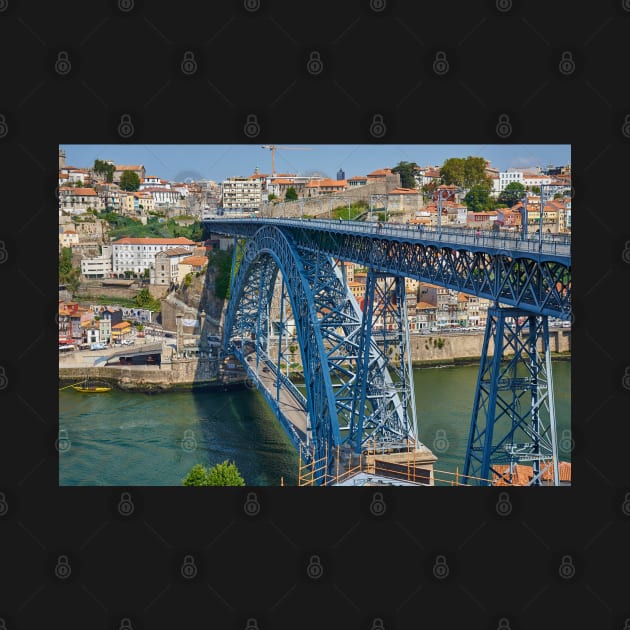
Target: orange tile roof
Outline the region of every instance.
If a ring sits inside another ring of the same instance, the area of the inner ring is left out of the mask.
[[[121,330],[124,328],[131,327],[131,324],[128,322],[124,321],[122,322],[121,322],[112,326],[112,329]]]
[[[354,180],[366,180],[367,178],[367,176],[354,176],[350,178],[349,177],[349,181]]]
[[[295,183],[290,180],[286,179],[272,179],[271,182],[272,186],[274,184],[281,185],[279,184],[286,185],[292,184]]]
[[[390,191],[389,194],[412,194],[417,195],[419,194],[417,190],[408,188],[399,187]]]
[[[496,465],[493,467],[499,474],[494,474],[494,480],[493,485],[517,485],[521,486],[529,484],[533,476],[533,467],[528,465],[519,464],[515,464],[512,479],[512,483],[509,482],[509,473],[510,467],[508,463],[503,465]],[[571,463],[562,461],[558,465],[559,481],[567,482],[571,482]],[[551,482],[553,479],[553,468],[550,463],[545,463],[546,467],[541,476],[541,480]],[[504,479],[508,476],[508,480]]]
[[[367,177],[379,177],[387,175],[392,173],[391,169],[387,168],[383,168],[385,169],[377,169],[368,174]]]
[[[165,245],[169,244],[180,245],[194,245],[194,242],[184,237],[170,238],[132,237],[123,237],[112,243],[114,245],[120,244],[143,245]]]
[[[193,266],[205,266],[208,262],[208,258],[204,256],[190,256],[185,258],[180,261],[180,264],[185,264]]]
[[[78,187],[80,188],[71,188],[74,194],[78,195],[89,196],[95,196],[97,195],[96,191],[92,188],[84,188]]]

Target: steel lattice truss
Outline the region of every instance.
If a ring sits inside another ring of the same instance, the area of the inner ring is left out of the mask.
[[[256,371],[245,355],[245,348],[250,342],[255,346],[257,367],[262,362],[273,367],[276,378],[276,393],[260,389],[296,446],[316,460],[327,456],[329,471],[335,465],[335,447],[340,446],[340,457],[350,457],[350,451],[360,453],[369,438],[383,445],[402,445],[416,438],[415,415],[404,294],[404,281],[381,276],[382,285],[373,281],[366,300],[371,313],[368,326],[357,302],[347,288],[342,267],[329,256],[321,252],[299,250],[278,229],[264,226],[247,244],[238,243],[234,250],[234,268],[239,268],[231,283],[231,297],[225,321],[224,350],[237,355],[252,377],[256,379]],[[307,395],[303,396],[282,373],[281,363],[286,357],[282,344],[289,310],[295,321]],[[291,391],[307,418],[305,433],[297,430],[283,414],[278,395],[283,387]],[[272,348],[269,312],[275,284],[281,276],[279,333]],[[376,334],[372,334],[373,324],[388,319],[391,328],[378,344]]]
[[[351,231],[342,226],[337,229],[311,227],[309,222],[279,222],[279,229],[290,235],[301,251],[323,252],[340,259],[355,262],[391,275],[413,278],[523,309],[533,313],[569,319],[571,312],[571,256],[542,252],[521,251],[514,247],[503,248],[470,244],[438,242],[433,239],[398,238],[392,235],[376,235],[366,226],[364,234],[354,225]],[[212,231],[241,236],[252,236],[260,226],[268,223],[261,220],[214,220],[205,223]]]
[[[494,307],[488,310],[488,318],[476,391],[464,470],[464,474],[476,478],[468,483],[475,485],[488,485],[488,479],[512,483],[513,465],[522,462],[532,462],[533,475],[530,485],[540,485],[542,473],[551,474],[554,486],[559,484],[555,412],[547,319],[519,309]],[[491,357],[488,353],[491,341],[494,352]]]

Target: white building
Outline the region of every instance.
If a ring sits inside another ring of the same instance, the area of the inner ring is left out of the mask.
[[[222,183],[222,207],[228,209],[237,209],[256,210],[260,207],[262,200],[262,183],[260,178],[238,177],[233,177],[226,180]]]
[[[155,263],[155,257],[159,252],[176,247],[186,248],[191,254],[196,246],[194,242],[183,237],[171,238],[136,238],[126,237],[112,243],[112,270],[115,275],[128,271],[142,274],[146,269],[150,269]]]
[[[191,255],[189,249],[182,247],[175,247],[156,254],[154,264],[150,269],[150,284],[167,286],[173,283],[177,283],[179,278],[179,264],[183,259],[187,258]]]

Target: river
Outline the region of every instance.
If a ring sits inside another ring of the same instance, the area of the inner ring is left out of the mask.
[[[86,485],[119,486],[179,486],[187,473],[195,464],[213,465],[226,460],[234,461],[248,485],[255,486],[297,484],[298,454],[259,393],[248,389],[230,392],[145,394],[115,391],[103,394],[79,394],[70,388],[59,392],[59,483],[63,486]],[[413,369],[420,440],[433,450],[438,459],[435,469],[450,472],[462,472],[478,370],[477,366]],[[570,461],[570,424],[571,413],[570,387],[571,361],[553,361],[553,372],[560,459]]]

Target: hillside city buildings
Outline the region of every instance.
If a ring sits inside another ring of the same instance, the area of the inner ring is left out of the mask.
[[[471,212],[464,202],[465,190],[440,184],[440,166],[417,167],[413,174],[416,188],[403,187],[398,174],[387,167],[347,177],[341,168],[334,179],[314,174],[277,173],[272,176],[255,170],[251,175],[233,176],[219,183],[210,180],[179,182],[165,180],[155,173],[147,174],[143,164],[118,165],[110,162],[114,169],[111,183],[88,165],[75,166],[67,165],[64,150],[59,148],[59,252],[69,247],[85,281],[134,277],[147,279],[152,295],[161,297],[191,274],[206,271],[208,250],[230,248],[233,240],[211,235],[204,243],[197,243],[185,238],[109,238],[110,226],[102,213],[114,213],[145,224],[152,218],[161,221],[173,219],[183,226],[216,214],[235,214],[300,217],[306,214],[328,218],[334,209],[360,201],[374,209],[365,219],[431,226],[438,225],[466,229],[496,229],[509,232],[526,230],[532,234],[539,230],[552,234],[566,234],[571,232],[571,165],[542,169],[512,169],[502,172],[486,163],[486,174],[492,183],[492,194],[499,195],[510,183],[517,182],[525,187],[526,195],[511,207],[481,212]],[[406,279],[410,331],[417,333],[456,327],[473,328],[485,326],[488,301],[432,285]],[[346,272],[349,289],[360,303],[365,290],[365,270],[347,263]],[[121,177],[129,170],[137,175],[140,183],[137,191],[125,191],[119,185]],[[297,201],[284,203],[288,189],[295,190]],[[77,318],[71,314],[63,317],[66,324]],[[72,335],[80,330],[73,323]],[[550,186],[543,199],[540,192]]]

